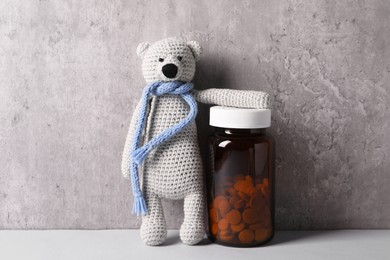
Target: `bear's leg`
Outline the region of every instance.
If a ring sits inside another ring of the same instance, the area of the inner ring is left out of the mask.
[[[166,240],[167,232],[165,220],[163,210],[161,203],[161,199],[155,194],[147,193],[145,197],[146,197],[146,201],[148,209],[148,214],[142,218],[142,222],[140,230],[141,235],[141,239],[143,240],[146,245],[154,246],[162,244]]]
[[[180,237],[183,243],[189,245],[194,245],[201,241],[204,237],[205,233],[204,215],[204,199],[202,193],[198,193],[192,194],[186,196],[184,200],[184,221],[180,229]]]

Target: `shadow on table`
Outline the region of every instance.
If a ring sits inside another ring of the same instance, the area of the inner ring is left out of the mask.
[[[180,239],[179,232],[174,232],[176,233],[168,233],[168,236],[166,240],[161,246],[168,246],[176,244],[182,244],[182,242]],[[212,243],[209,239],[205,238],[202,241],[197,244],[197,246],[203,246],[212,244]]]
[[[275,245],[295,242],[313,238],[316,237],[332,236],[336,234],[335,230],[320,230],[300,231],[292,230],[288,231],[276,231],[273,239],[269,242],[260,246],[263,247],[271,246]],[[169,232],[166,241],[161,246],[168,246],[176,244],[181,244],[180,236],[178,231]],[[204,246],[213,244],[209,239],[205,238],[196,246]]]
[[[284,231],[276,231],[274,236],[272,240],[269,242],[263,245],[264,246],[270,246],[274,245],[281,244],[298,241],[301,240],[310,239],[321,236],[322,237],[331,235],[335,233],[335,231],[333,230],[320,230],[300,231],[292,230],[286,231],[288,230]]]

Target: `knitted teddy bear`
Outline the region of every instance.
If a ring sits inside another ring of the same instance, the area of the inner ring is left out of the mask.
[[[205,233],[204,212],[205,204],[202,161],[200,156],[195,119],[197,112],[197,101],[209,104],[250,108],[269,108],[269,95],[263,92],[220,89],[194,90],[191,81],[195,73],[195,64],[201,53],[201,47],[197,41],[184,42],[176,38],[167,38],[154,43],[141,43],[137,49],[137,53],[142,59],[142,69],[144,78],[148,84],[144,89],[142,97],[135,110],[132,117],[123,153],[122,164],[122,173],[127,178],[131,177],[134,198],[133,213],[143,216],[140,231],[142,240],[148,245],[160,245],[166,240],[167,232],[161,198],[172,199],[184,199],[184,220],[180,229],[180,237],[183,243],[190,245],[195,245],[204,238]]]

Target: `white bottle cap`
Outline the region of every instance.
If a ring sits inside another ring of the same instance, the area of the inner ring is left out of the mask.
[[[218,106],[214,106],[210,108],[210,120],[209,122],[211,126],[219,127],[223,128],[244,129],[252,129],[267,128],[271,126],[271,109],[254,109],[238,108]]]

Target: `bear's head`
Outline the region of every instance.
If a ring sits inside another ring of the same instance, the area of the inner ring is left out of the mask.
[[[137,48],[137,53],[142,59],[142,69],[144,77],[147,83],[151,83],[159,81],[167,82],[170,81],[179,81],[188,82],[193,79],[195,72],[195,64],[201,53],[201,47],[198,42],[194,41],[185,42],[181,41],[176,38],[167,38],[151,44],[147,42],[139,44]]]

